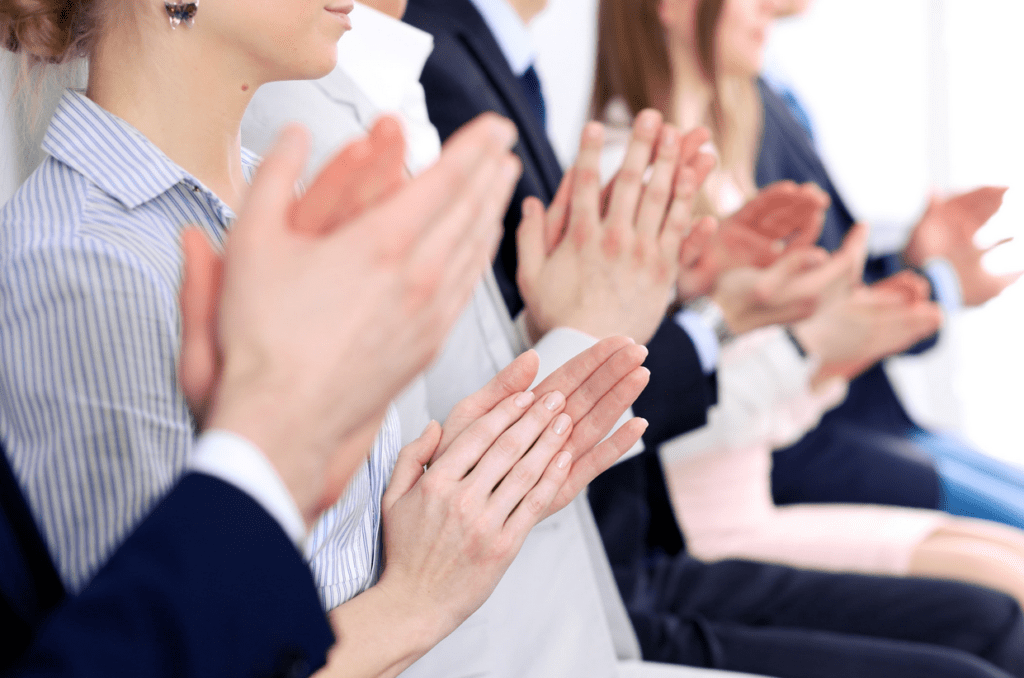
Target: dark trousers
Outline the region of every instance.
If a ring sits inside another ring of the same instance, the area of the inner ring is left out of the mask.
[[[941,503],[940,478],[933,459],[903,432],[897,435],[833,417],[827,417],[821,425],[791,447],[776,451],[773,456],[772,481],[773,498],[777,505],[800,503],[863,503],[937,509]]]
[[[959,582],[822,573],[745,561],[725,561],[707,564],[683,555],[653,557],[627,603],[646,660],[755,673],[780,678],[955,678],[1024,676],[1024,618],[1016,601],[1004,594]]]

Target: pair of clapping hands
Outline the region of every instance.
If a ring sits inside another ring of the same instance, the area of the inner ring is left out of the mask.
[[[190,407],[207,427],[231,430],[253,441],[274,464],[309,525],[338,498],[357,467],[365,460],[391,400],[433,357],[496,250],[502,217],[519,175],[519,161],[509,151],[515,141],[515,127],[495,115],[483,115],[448,141],[437,164],[412,181],[403,174],[404,143],[398,123],[385,117],[363,138],[342,150],[299,199],[293,190],[308,153],[308,136],[295,127],[286,130],[261,167],[227,243],[223,262],[198,230],[184,232],[185,273],[181,294],[183,335],[179,374]],[[601,442],[647,383],[646,349],[625,337],[611,337],[576,357],[531,390],[539,359],[533,351],[521,355],[484,388],[456,405],[443,428],[435,423],[401,452],[383,502],[386,568],[377,587],[357,598],[362,606],[381,598],[398,607],[419,640],[439,641],[486,599],[534,524],[568,504],[588,482],[636,443],[647,424],[634,418]],[[344,665],[355,676],[365,663],[370,676],[381,672],[378,637],[372,645],[344,642]],[[348,639],[372,632],[373,624],[350,621]],[[415,656],[395,659],[402,666]]]

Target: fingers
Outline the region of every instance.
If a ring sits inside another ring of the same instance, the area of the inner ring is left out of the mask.
[[[810,248],[789,252],[784,255],[768,270],[770,283],[766,286],[776,290],[782,288],[786,282],[807,271],[815,269],[821,271],[829,260],[828,253],[818,248]],[[804,286],[810,286],[810,281]]]
[[[830,203],[829,195],[813,184],[808,183],[797,187],[790,197],[788,202],[767,213],[763,218],[762,232],[772,234],[777,238],[785,240],[788,247],[812,246],[820,235],[824,222],[826,211]]]
[[[649,353],[645,346],[633,344],[623,347],[602,364],[589,378],[567,397],[566,412],[574,422],[579,422],[624,378],[642,364]],[[595,444],[597,440],[576,439],[576,445]]]
[[[486,158],[476,166],[473,174],[468,178],[462,195],[441,212],[437,222],[443,226],[435,228],[427,235],[430,245],[424,244],[424,250],[442,257],[448,265],[452,264],[449,252],[462,242],[462,250],[470,254],[488,256],[489,252],[481,252],[481,244],[492,241],[501,227],[502,219],[521,172],[521,161],[515,156],[505,152]],[[465,237],[474,237],[474,242],[466,242]]]
[[[522,418],[537,401],[535,393],[528,391],[510,396],[471,423],[451,444],[443,455],[433,464],[432,469],[448,477],[460,480],[476,465],[484,454],[507,429]],[[556,397],[555,400],[558,411],[563,409],[565,399]],[[540,407],[546,409],[542,400]],[[539,416],[543,413],[537,412],[533,416]]]
[[[487,501],[500,516],[508,516],[542,479],[545,471],[557,456],[555,464],[562,473],[558,474],[563,477],[567,474],[571,456],[568,452],[563,452],[562,448],[572,427],[571,419],[563,412],[557,416],[551,424],[547,426],[530,449],[504,476],[500,477],[500,482]],[[556,487],[551,489],[549,500],[538,504],[536,514],[542,513],[547,507],[557,491]],[[481,483],[487,484],[491,477],[481,473]],[[476,475],[486,462],[486,458],[470,476]],[[549,494],[542,489],[541,494]]]
[[[507,428],[496,437],[469,473],[467,480],[486,490],[485,498],[523,457],[539,439],[546,428],[550,428],[552,433],[561,443],[572,426],[572,420],[563,413],[566,398],[558,392],[553,392],[539,398],[517,421],[507,423]],[[481,428],[479,442],[486,440],[505,419],[505,413],[497,409],[498,415],[492,418],[486,417],[480,421],[491,419],[490,423]]]
[[[504,532],[514,538],[516,544],[521,545],[529,532],[540,520],[551,514],[550,507],[561,489],[570,471],[571,457],[567,452],[561,452],[554,460],[549,463],[540,480],[520,501],[505,523]],[[502,508],[510,502],[504,501]]]
[[[637,214],[637,207],[642,189],[643,178],[652,157],[652,151],[662,125],[662,115],[652,109],[645,109],[638,114],[633,126],[633,132],[623,164],[616,175],[606,218],[613,224],[633,224]],[[674,129],[671,140],[673,147],[678,143],[678,136]],[[678,158],[678,147],[673,151]]]
[[[698,127],[691,130],[684,135],[681,141],[680,156],[681,162],[694,167],[698,160],[698,156],[703,156],[709,159],[713,166],[716,161],[713,155],[701,152],[701,147],[711,139],[711,132],[705,127]],[[700,159],[701,164],[706,160]]]
[[[351,203],[343,198],[354,198],[352,194],[354,185],[364,177],[369,177],[372,182],[376,177],[376,172],[368,170],[374,162],[373,146],[368,139],[360,139],[346,146],[327,164],[314,180],[304,195],[296,202],[292,217],[292,224],[297,231],[313,235],[320,234],[327,228],[333,214]],[[352,205],[353,213],[358,214],[364,209],[366,205]]]
[[[911,270],[905,270],[897,273],[872,285],[871,288],[891,292],[897,294],[908,303],[913,303],[928,300],[930,291],[930,284],[923,276]]]
[[[521,286],[529,286],[531,282],[536,280],[542,271],[544,262],[550,250],[547,245],[545,226],[546,221],[543,206],[540,200],[532,196],[525,199],[522,206],[522,218],[516,233],[516,241],[518,256],[517,280],[522,279]]]
[[[405,142],[400,124],[393,118],[384,116],[375,123],[367,138],[358,140],[346,146],[322,169],[307,191],[296,204],[292,222],[296,230],[314,235],[321,234],[350,220],[395,192],[404,184],[406,175],[404,162]]]
[[[718,227],[717,221],[711,217],[704,217],[692,228],[690,233],[680,245],[679,266],[684,270],[694,266],[709,244]]]
[[[622,336],[614,336],[602,340],[565,363],[547,377],[532,390],[536,393],[542,395],[555,390],[571,396],[592,374],[621,349],[634,343],[632,339]]]
[[[470,216],[478,205],[479,178],[482,173],[493,175],[495,165],[505,160],[517,137],[516,127],[510,122],[493,114],[486,113],[479,116],[459,130],[447,141],[437,162],[420,175],[400,192],[399,199],[391,203],[389,218],[414,230],[422,228],[428,232],[438,228],[457,226],[464,227],[465,223],[453,224],[443,218],[468,201],[472,203],[466,217]],[[415,232],[403,234],[408,238],[414,239],[421,234]]]
[[[382,499],[382,505],[386,511],[401,497],[408,493],[424,473],[424,467],[430,460],[441,438],[441,426],[435,421],[431,421],[423,432],[421,436],[404,447],[400,452],[394,467],[390,481]]]
[[[797,191],[797,185],[793,182],[788,180],[773,183],[762,189],[733,216],[753,225],[764,236],[771,238],[781,237],[778,233],[760,231],[763,226],[763,220],[766,215],[789,204],[791,198]]]
[[[624,424],[608,438],[579,458],[573,460],[568,476],[548,510],[549,515],[565,507],[599,475],[605,471],[634,446],[648,428],[648,422],[640,418],[633,418]]]
[[[572,419],[575,423],[573,432],[565,447],[572,454],[574,459],[581,459],[587,455],[593,446],[603,439],[648,383],[650,378],[650,371],[643,367],[636,367],[607,391],[585,415]]]
[[[581,136],[580,148],[574,168],[574,180],[572,186],[571,211],[569,217],[568,233],[575,244],[581,245],[589,240],[592,233],[600,225],[600,157],[603,141],[603,127],[598,123],[591,122],[586,125]]]
[[[571,167],[566,173],[547,211],[546,222],[544,232],[545,253],[550,253],[561,242],[567,227],[567,220],[569,213],[570,201],[572,197],[576,173],[575,167]],[[543,210],[543,203],[538,202]]]
[[[295,198],[296,186],[309,152],[310,140],[308,131],[300,125],[290,124],[285,127],[275,144],[264,158],[260,166],[239,217],[232,231],[233,248],[242,249],[248,246],[265,248],[274,236],[272,229],[286,222],[285,216],[289,214]],[[260,218],[245,218],[245,215],[260,215]]]
[[[858,222],[852,226],[848,232],[840,249],[835,255],[845,260],[848,264],[848,282],[851,286],[861,281],[863,277],[864,267],[867,259],[868,249],[869,228],[864,222]]]
[[[636,228],[639,235],[654,239],[659,234],[670,206],[673,184],[679,162],[680,140],[677,130],[672,125],[663,125],[659,139],[650,180],[642,192],[639,208],[636,214]],[[612,206],[616,202],[613,195]]]
[[[457,228],[436,230],[433,238],[424,243],[425,260],[431,263],[431,269],[444,271],[439,299],[448,300],[449,307],[454,313],[449,320],[454,321],[468,301],[477,282],[492,263],[501,239],[504,216],[522,170],[522,164],[518,157],[510,154],[502,159],[491,179],[487,181],[485,172],[481,172],[479,189],[482,193],[478,206],[468,205],[465,210],[469,217],[462,234],[458,233]]]
[[[536,351],[529,350],[519,356],[497,374],[481,389],[457,403],[450,413],[445,422],[443,433],[437,452],[437,456],[443,454],[448,447],[470,424],[496,407],[499,403],[513,395],[528,390],[533,381],[539,367],[539,358]]]
[[[213,249],[204,234],[196,228],[189,227],[183,231],[182,240],[184,259],[183,279],[179,294],[182,322],[182,340],[179,364],[179,379],[189,407],[197,422],[202,423],[212,396],[219,371],[220,358],[217,343],[217,318],[223,270],[223,262]]]

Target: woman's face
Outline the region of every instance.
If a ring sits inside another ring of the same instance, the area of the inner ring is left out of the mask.
[[[720,74],[726,76],[755,76],[761,70],[767,37],[778,12],[778,0],[725,0],[718,24],[717,49],[717,64]]]
[[[253,76],[263,82],[288,79],[312,79],[324,76],[334,68],[337,58],[337,42],[351,26],[348,14],[353,9],[353,0],[204,0],[195,19],[195,29],[215,42],[214,48],[236,56],[252,69]]]

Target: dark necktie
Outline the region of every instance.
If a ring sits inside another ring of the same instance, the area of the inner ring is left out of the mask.
[[[532,64],[519,78],[521,84],[527,100],[534,112],[542,127],[546,127],[546,111],[540,82],[536,70]]]

